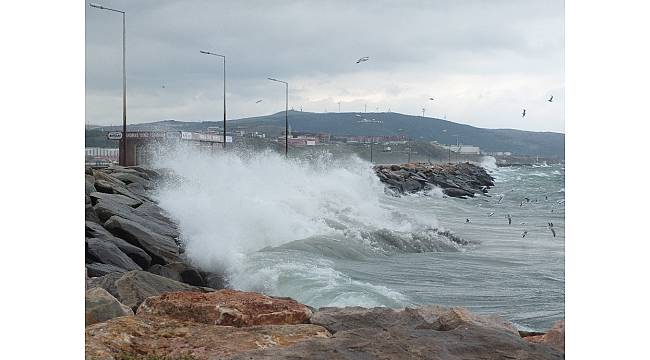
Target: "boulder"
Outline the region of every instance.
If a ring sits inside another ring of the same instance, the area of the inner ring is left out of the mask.
[[[127,270],[142,270],[142,268],[123,252],[113,243],[107,240],[94,238],[86,239],[86,251],[87,257],[97,262],[115,266]]]
[[[133,311],[128,307],[120,303],[118,300],[105,290],[101,288],[93,288],[85,291],[85,324],[86,326],[118,317],[123,316],[133,315]]]
[[[141,176],[144,175],[136,171],[132,172],[134,173],[125,172],[113,173],[113,177],[120,180],[124,182],[127,186],[132,183],[136,183],[142,185],[146,189],[154,189],[153,183],[149,180]]]
[[[123,273],[127,271],[122,268],[113,265],[98,263],[91,263],[93,262],[85,264],[89,277],[98,277],[106,275],[112,273]]]
[[[184,292],[178,292],[163,294],[159,296],[147,298],[137,310],[137,314],[163,316],[181,320],[217,325],[238,326],[236,327],[259,325],[296,324],[307,323],[312,314],[311,310],[306,306],[288,298],[275,298],[257,293],[224,289],[218,291],[206,293]]]
[[[446,188],[442,190],[444,194],[451,197],[466,198],[467,196],[472,197],[474,196],[474,193],[469,192],[465,190],[458,188]]]
[[[114,244],[124,253],[143,269],[149,268],[152,258],[145,251],[138,247],[133,245],[122,239],[114,236],[99,224],[94,222],[86,221],[85,229],[86,237],[106,240],[111,242]]]
[[[98,199],[107,199],[111,201],[126,205],[134,208],[139,206],[142,204],[142,200],[137,200],[123,195],[117,194],[110,194],[99,192],[94,192],[89,194],[89,195],[95,204]]]
[[[96,180],[95,185],[98,191],[103,193],[107,193],[120,194],[131,198],[137,200],[142,200],[142,199],[128,190],[125,183],[120,180],[115,178],[112,176],[100,171],[95,171],[94,175]]]
[[[152,258],[152,263],[156,264],[165,264],[179,261],[179,249],[173,238],[156,233],[144,226],[131,220],[126,219],[119,216],[112,216],[104,225],[111,233],[146,251]]]
[[[95,211],[100,219],[105,222],[111,217],[115,215],[131,220],[159,234],[169,236],[176,239],[179,235],[178,230],[171,223],[166,222],[148,214],[146,211],[151,212],[150,207],[145,208],[142,212],[139,208],[133,209],[132,207],[106,199],[99,199],[94,206]]]
[[[400,310],[351,308],[337,309],[321,309],[312,316],[311,322],[315,324],[323,322],[326,326],[337,330],[331,338],[312,338],[281,349],[263,350],[234,355],[230,359],[295,359],[299,358],[320,359],[445,359],[453,360],[470,359],[563,359],[563,354],[547,346],[530,344],[522,340],[511,325],[495,317],[484,317],[469,313],[466,309],[426,306],[421,308]]]
[[[113,319],[86,327],[85,334],[85,358],[90,359],[194,359],[198,360],[217,359],[224,359],[237,354],[245,354],[263,349],[273,350],[291,345],[311,338],[326,338],[331,335],[323,328],[312,324],[292,325],[260,326],[245,328],[218,326],[147,316],[128,316]]]
[[[101,221],[94,209],[90,203],[86,203],[85,206],[85,220],[88,222],[101,223]]]
[[[196,286],[207,286],[202,276],[198,270],[185,263],[180,262],[176,262],[165,265],[159,265],[157,264],[148,269],[149,272],[175,280]]]
[[[161,222],[170,226],[176,228],[176,225],[167,212],[155,203],[153,202],[145,201],[142,205],[135,209],[135,213],[142,216],[145,216],[154,218]]]
[[[531,343],[545,344],[559,351],[564,352],[565,350],[565,320],[558,320],[553,326],[546,334],[533,336],[524,337],[524,340]]]
[[[157,275],[144,271],[130,271],[115,281],[117,297],[122,303],[130,307],[135,311],[142,302],[149,297],[156,296],[166,293],[171,292],[185,291],[190,292],[202,292],[212,290],[205,288],[195,287]]]
[[[123,276],[124,276],[124,272],[112,272],[102,276],[94,277],[89,278],[89,288],[98,287],[102,288],[107,291],[112,295],[117,298],[119,298],[119,294],[116,287],[115,282],[116,281]]]
[[[202,272],[201,274],[204,280],[207,287],[217,290],[226,288],[227,284],[227,281],[223,274],[218,273],[210,272]]]
[[[85,177],[85,194],[87,195],[89,194],[97,191],[94,185],[95,182],[95,178],[91,175],[86,174]]]

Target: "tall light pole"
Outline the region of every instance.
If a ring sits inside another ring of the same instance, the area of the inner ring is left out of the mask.
[[[122,166],[126,166],[127,137],[126,122],[126,81],[125,58],[125,12],[123,11],[106,7],[93,3],[89,3],[89,6],[97,9],[111,11],[123,14],[122,15],[123,31],[122,64],[123,82],[123,117],[122,136],[121,143],[119,164]]]
[[[285,96],[285,148],[285,158],[288,157],[288,89],[289,85],[288,82],[268,77],[267,79],[272,81],[279,82],[285,84],[285,91],[286,89]]]
[[[226,144],[226,56],[202,50],[199,52],[203,54],[210,55],[220,57],[223,59],[223,132],[223,147],[225,150]]]

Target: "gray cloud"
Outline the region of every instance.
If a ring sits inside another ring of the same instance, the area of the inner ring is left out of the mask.
[[[194,120],[220,119],[221,111],[221,59],[198,54],[202,48],[228,55],[228,79],[229,119],[267,114],[281,110],[285,101],[279,84],[267,81],[266,76],[275,76],[291,83],[290,106],[308,111],[336,110],[339,100],[343,111],[361,111],[366,103],[369,110],[381,109],[420,115],[422,106],[426,106],[428,115],[484,127],[508,127],[535,130],[563,131],[564,55],[564,2],[551,0],[437,1],[103,1],[103,5],[127,10],[128,118],[133,123],[165,119]],[[94,124],[118,124],[121,118],[121,19],[118,14],[86,7],[86,122]],[[370,61],[355,65],[355,59],[370,55]],[[526,120],[519,116],[522,106],[529,109]],[[550,105],[544,101],[552,93],[557,101]],[[436,98],[434,102],[426,101],[429,96]]]

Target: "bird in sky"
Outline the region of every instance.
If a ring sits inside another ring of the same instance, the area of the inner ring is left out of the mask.
[[[256,103],[260,103],[264,100],[262,99],[258,100],[254,103],[258,104]]]
[[[431,97],[428,99],[432,101],[435,99],[432,97]]]
[[[523,109],[522,114],[522,118],[526,116],[526,109]]]
[[[528,232],[526,229],[522,234],[522,238],[526,238],[524,237],[526,236]]]
[[[550,102],[553,102],[553,96],[552,96],[546,101]]]
[[[360,58],[355,62],[358,64],[362,62],[368,61],[369,59],[369,57],[367,56]]]
[[[555,236],[556,238],[556,232],[555,231],[551,226],[550,230],[552,233],[554,238]]]
[[[489,216],[490,217],[494,215],[496,213],[493,212],[489,213],[488,217]]]

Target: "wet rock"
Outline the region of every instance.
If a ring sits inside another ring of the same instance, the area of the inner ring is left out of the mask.
[[[182,291],[191,292],[203,292],[211,290],[206,288],[195,287],[157,275],[144,271],[130,271],[115,281],[115,285],[118,299],[124,304],[130,307],[135,311],[142,302],[147,298],[160,295],[165,293]]]
[[[110,194],[99,192],[95,192],[90,194],[89,195],[95,204],[98,199],[105,199],[135,208],[141,205],[142,201],[131,198],[123,195],[117,194]]]
[[[93,288],[85,292],[85,324],[86,326],[118,317],[123,316],[133,315],[133,311],[128,307],[120,303],[118,300],[105,290],[101,288]]]
[[[565,350],[565,320],[561,320],[556,322],[550,330],[546,334],[524,337],[524,340],[531,343],[545,344],[559,351],[564,352]]]
[[[198,270],[187,264],[180,262],[176,262],[165,265],[159,265],[157,264],[148,269],[149,272],[175,280],[196,286],[207,286],[202,276]]]
[[[274,298],[256,293],[231,290],[221,290],[208,293],[199,293],[181,292],[169,293],[154,297],[147,298],[138,309],[137,314],[164,316],[185,321],[191,321],[215,325],[242,326],[287,324],[294,324],[307,323],[312,314],[308,307],[288,298]]]
[[[458,188],[445,188],[444,190],[443,188],[443,193],[448,196],[453,197],[463,198],[470,197],[474,197],[474,193]]]
[[[127,185],[127,189],[129,184],[136,183],[142,185],[146,189],[153,189],[153,183],[149,180],[141,176],[144,175],[136,171],[134,173],[122,172],[113,174],[113,177],[122,181]]]
[[[151,215],[153,211],[151,206],[144,204],[135,209],[129,206],[107,199],[99,199],[94,206],[95,211],[100,219],[105,222],[111,217],[116,215],[123,218],[131,220],[159,234],[176,238],[179,236],[179,231],[171,222],[167,222]],[[147,206],[142,210],[138,209],[143,206]]]
[[[127,271],[122,268],[113,265],[98,263],[91,263],[93,262],[85,264],[89,277],[98,277],[117,272],[118,273],[123,273]]]
[[[157,264],[167,264],[179,261],[179,249],[173,238],[159,234],[142,225],[131,220],[126,219],[119,216],[112,216],[104,225],[111,233],[146,251],[152,258],[152,263]]]
[[[399,165],[378,165],[374,167],[375,172],[381,181],[386,184],[388,188],[395,190],[401,193],[411,193],[430,189],[434,186],[441,188],[448,196],[464,198],[474,196],[474,193],[487,193],[487,189],[494,185],[493,179],[484,169],[479,166],[467,163],[435,165],[420,163],[412,163]]]
[[[122,269],[129,270],[142,270],[142,268],[123,252],[113,243],[107,240],[94,238],[86,239],[86,256],[90,259],[104,264],[113,265]]]
[[[85,355],[87,359],[145,359],[223,359],[238,354],[245,354],[262,349],[272,350],[288,346],[308,339],[329,337],[329,333],[321,327],[309,324],[293,325],[259,326],[244,328],[210,325],[149,316],[129,316],[114,319],[86,327],[85,336]]]
[[[223,274],[211,272],[202,272],[201,274],[204,280],[207,287],[217,290],[227,288],[227,281]]]
[[[316,312],[310,321],[314,323],[324,323],[326,327],[337,330],[331,338],[311,339],[280,349],[258,351],[235,355],[230,359],[294,359],[298,358],[321,359],[448,359],[452,360],[471,359],[562,359],[564,355],[546,346],[534,346],[522,340],[510,324],[495,317],[484,317],[469,313],[466,309],[454,308],[450,309],[436,306],[428,306],[421,308],[400,310],[351,308],[337,309],[322,309]]]
[[[85,230],[86,237],[102,239],[113,243],[124,253],[143,269],[149,268],[152,258],[145,251],[138,247],[131,244],[120,238],[114,236],[107,230],[97,223],[86,221]]]

